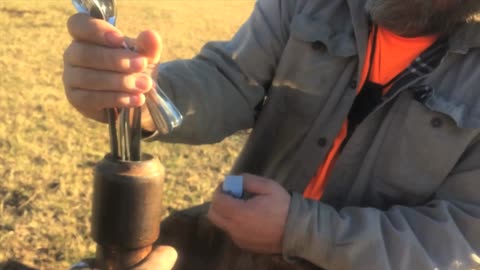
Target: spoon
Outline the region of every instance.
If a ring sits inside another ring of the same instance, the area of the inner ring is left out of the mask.
[[[183,117],[179,111],[173,103],[159,86],[157,83],[154,83],[155,91],[149,91],[146,95],[146,103],[153,122],[159,132],[163,134],[167,134],[171,132],[183,122]],[[89,14],[93,17],[107,21],[114,26],[116,22],[116,18],[115,0],[72,0],[74,7],[80,12]],[[141,124],[135,123],[132,125],[137,128],[139,133],[141,131]],[[133,138],[135,139],[140,137],[135,130]],[[139,149],[133,149],[129,152],[139,153]],[[137,145],[137,141],[132,143],[132,148]],[[128,45],[124,44],[123,48],[128,49]],[[116,135],[114,140],[118,142]],[[137,111],[134,115],[141,113]],[[139,119],[142,117],[137,117],[134,119]],[[122,138],[125,134],[121,134]],[[112,122],[115,122],[114,117]]]
[[[130,160],[131,146],[135,152],[140,152],[136,148],[140,149],[140,142],[137,138],[140,136],[135,136],[136,141],[130,144],[129,114],[130,110],[129,108],[124,108],[120,110],[119,119],[119,134],[118,138],[116,137],[117,133],[112,127],[116,127],[115,118],[109,120],[111,131],[109,132],[115,132],[115,139],[111,140],[112,151],[114,149],[120,154],[113,155],[121,160]],[[104,20],[112,25],[116,26],[116,9],[115,0],[73,0],[72,2],[78,12],[86,13],[95,18]],[[129,49],[125,42],[121,45],[125,49]],[[141,129],[134,131],[141,133]]]
[[[93,17],[98,19],[107,20],[110,24],[115,25],[116,19],[114,5],[114,0],[101,1],[93,0],[71,0],[74,6],[78,12],[88,14]],[[111,152],[115,159],[119,159],[118,139],[117,135],[115,119],[116,113],[116,109],[112,108],[106,110],[107,118],[109,126],[110,146]]]

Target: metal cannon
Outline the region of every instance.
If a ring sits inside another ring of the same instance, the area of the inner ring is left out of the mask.
[[[91,228],[91,235],[97,244],[96,258],[84,261],[76,265],[71,269],[96,269],[109,270],[128,269],[142,262],[149,254],[155,241],[159,238],[162,201],[162,192],[164,176],[164,169],[158,159],[144,153],[142,161],[119,161],[108,155],[96,165],[94,173],[94,185]]]

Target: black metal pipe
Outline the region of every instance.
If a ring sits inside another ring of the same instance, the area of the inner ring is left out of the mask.
[[[95,172],[92,219],[91,234],[98,245],[97,252],[97,267],[110,270],[127,269],[142,261],[150,253],[152,244],[159,238],[161,215],[162,192],[164,176],[164,169],[159,160],[149,155],[143,155],[142,161],[137,162],[116,160],[110,155],[108,155],[96,165]]]

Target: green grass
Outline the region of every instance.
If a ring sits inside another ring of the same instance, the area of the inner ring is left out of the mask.
[[[71,40],[65,26],[67,19],[75,11],[68,0],[13,0],[8,2],[0,0],[0,112],[0,212],[0,263],[11,258],[41,269],[64,269],[80,258],[93,255],[95,245],[89,236],[89,222],[91,201],[92,169],[108,150],[108,135],[106,126],[84,118],[70,107],[64,96],[61,79],[63,66],[62,55]],[[161,33],[164,43],[163,61],[191,57],[196,54],[204,43],[210,40],[224,40],[230,38],[251,11],[254,1],[153,1],[119,0],[118,25],[124,33],[133,36],[143,29],[155,29]],[[165,213],[208,201],[212,190],[228,171],[247,136],[243,133],[235,135],[219,144],[206,146],[190,146],[153,143],[148,146],[150,153],[158,156],[166,168],[165,199]]]

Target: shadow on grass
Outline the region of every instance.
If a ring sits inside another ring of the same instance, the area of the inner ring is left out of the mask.
[[[38,268],[33,268],[25,265],[20,262],[13,260],[9,260],[5,262],[0,262],[0,270],[38,270]]]

